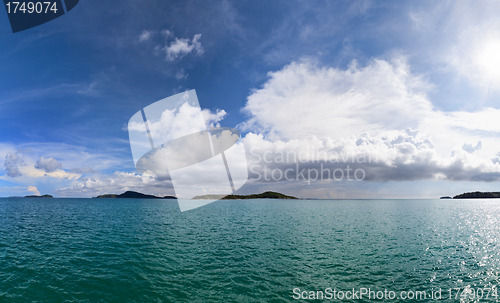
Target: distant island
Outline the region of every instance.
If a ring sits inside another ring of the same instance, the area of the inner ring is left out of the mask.
[[[492,198],[500,198],[500,192],[481,192],[477,191],[475,192],[471,192],[465,193],[458,195],[454,196],[453,199],[473,199]]]
[[[204,195],[196,196],[191,199],[196,200],[204,200],[208,199],[231,200],[254,199],[299,199],[297,198],[292,196],[288,196],[280,193],[269,191],[260,194],[242,195]]]
[[[25,196],[25,198],[55,198],[51,195],[46,194],[44,195],[33,195]]]
[[[448,196],[442,196],[444,197],[440,197],[440,199],[452,199],[452,197]]]
[[[174,196],[168,196],[160,197],[152,195],[144,194],[138,192],[132,191],[127,191],[121,194],[108,194],[100,195],[92,198],[124,198],[143,199],[176,199],[176,197]]]

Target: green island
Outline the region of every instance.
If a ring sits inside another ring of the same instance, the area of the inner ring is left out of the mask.
[[[55,198],[51,195],[46,194],[42,195],[30,195],[24,197],[26,198]]]
[[[454,196],[453,199],[474,199],[493,198],[500,198],[500,192],[481,192],[477,191],[475,192],[469,192]]]
[[[231,200],[254,199],[298,199],[298,198],[271,191],[268,191],[260,194],[242,195],[204,195],[196,196],[191,199],[195,200],[215,199],[224,200]]]
[[[99,195],[96,197],[92,197],[95,198],[124,198],[143,199],[176,199],[176,197],[174,196],[168,196],[160,197],[152,195],[144,194],[138,192],[132,191],[127,191],[121,194],[109,194]]]

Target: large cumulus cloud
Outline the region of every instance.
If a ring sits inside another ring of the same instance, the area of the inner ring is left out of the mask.
[[[452,180],[457,181],[496,181],[500,179],[500,167],[495,155],[500,148],[499,127],[495,122],[500,113],[496,108],[485,108],[477,112],[444,112],[434,107],[426,94],[434,87],[422,77],[413,74],[405,58],[399,56],[390,61],[374,60],[362,68],[355,61],[346,69],[322,67],[310,60],[294,62],[275,72],[270,72],[268,81],[249,96],[244,110],[250,118],[239,126],[249,132],[244,139],[253,166],[252,177],[274,169],[287,170],[300,162],[300,169],[343,168],[362,169],[365,173],[364,181]],[[264,153],[271,159],[272,155],[287,154],[304,155],[305,161],[275,159],[270,162],[264,161]],[[333,163],[317,157],[336,157],[341,160]],[[467,142],[482,142],[474,147]],[[371,160],[356,161],[360,157]]]

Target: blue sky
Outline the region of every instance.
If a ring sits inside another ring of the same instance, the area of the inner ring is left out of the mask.
[[[40,192],[72,197],[121,192],[130,189],[159,195],[172,193],[171,184],[147,181],[135,170],[128,139],[127,122],[137,111],[158,100],[194,88],[202,108],[212,111],[223,110],[227,113],[219,124],[241,129],[246,151],[298,152],[297,146],[310,146],[326,152],[343,152],[350,155],[365,152],[380,156],[381,165],[366,166],[368,179],[360,182],[338,181],[307,182],[279,180],[275,182],[249,181],[241,190],[241,194],[275,190],[304,197],[331,198],[426,198],[477,190],[498,190],[500,140],[497,120],[500,104],[500,18],[496,16],[500,5],[494,1],[469,2],[287,1],[104,1],[82,0],[71,12],[46,24],[15,34],[11,32],[6,13],[0,13],[0,155],[0,196],[23,195]],[[270,169],[285,168],[279,162]]]

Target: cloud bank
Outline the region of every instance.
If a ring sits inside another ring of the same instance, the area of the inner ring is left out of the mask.
[[[59,188],[53,191],[55,195],[63,197],[91,197],[103,194],[119,194],[129,190],[161,196],[170,195],[174,194],[173,188],[170,180],[159,180],[152,175],[123,172],[118,172],[118,171],[110,175],[98,174],[87,177],[82,177],[70,183],[68,186]]]
[[[435,108],[426,93],[434,87],[422,77],[412,73],[404,57],[397,57],[390,61],[375,59],[362,68],[355,61],[345,70],[328,67],[320,67],[309,59],[291,63],[280,70],[268,73],[269,79],[260,89],[254,90],[248,98],[244,111],[249,114],[250,118],[239,126],[244,130],[249,131],[244,140],[248,152],[253,154],[254,176],[277,169],[284,171],[292,167],[297,161],[273,161],[267,164],[263,159],[266,152],[268,157],[285,154],[303,155],[305,161],[301,165],[301,169],[341,168],[350,163],[350,168],[363,170],[366,174],[364,181],[409,181],[413,180],[496,181],[500,179],[500,167],[495,157],[500,145],[498,137],[500,129],[495,121],[500,114],[499,109],[485,108],[478,112],[444,112]],[[345,159],[369,158],[371,161],[340,161],[333,163],[317,158],[318,153],[328,160],[334,157]],[[466,142],[479,142],[475,147]]]

